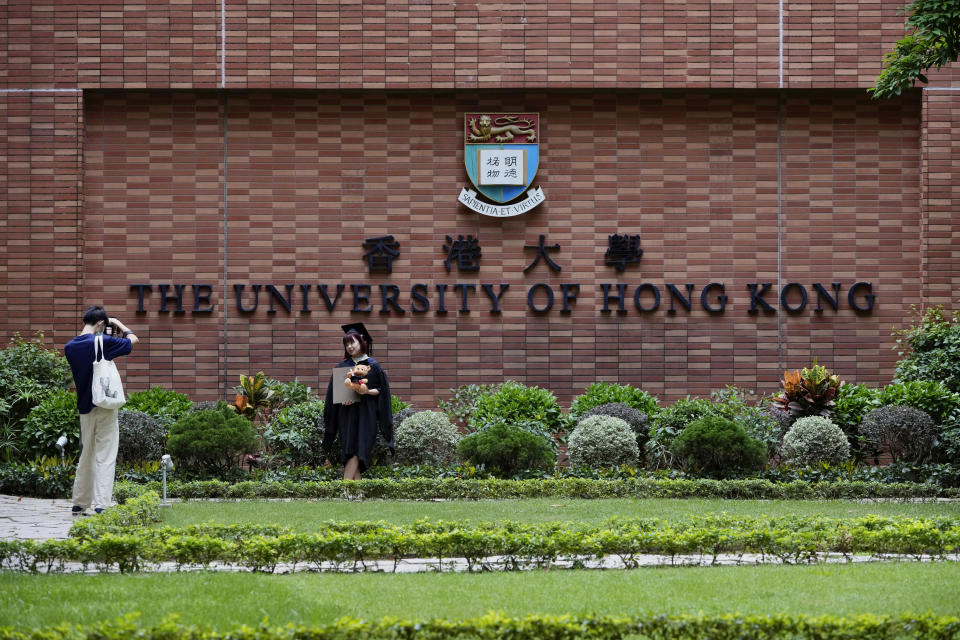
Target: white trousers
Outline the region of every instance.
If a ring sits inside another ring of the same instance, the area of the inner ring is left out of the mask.
[[[111,505],[119,437],[118,411],[94,406],[90,414],[80,414],[81,436],[82,448],[76,472],[72,499],[73,505],[83,507],[105,508]]]

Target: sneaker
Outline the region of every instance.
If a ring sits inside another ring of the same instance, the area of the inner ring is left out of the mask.
[[[94,509],[94,510],[97,515],[102,514],[104,510],[103,508],[98,507]]]
[[[82,516],[84,513],[84,508],[80,506],[76,505],[73,505],[71,510],[71,514],[74,516]]]

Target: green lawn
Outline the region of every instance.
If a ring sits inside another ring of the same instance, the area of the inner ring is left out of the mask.
[[[512,520],[527,522],[564,521],[599,523],[613,516],[650,517],[677,520],[692,515],[716,514],[785,516],[789,515],[824,516],[848,518],[871,514],[919,517],[960,516],[960,502],[938,503],[821,501],[712,500],[702,499],[643,499],[569,500],[544,498],[540,499],[425,502],[375,500],[360,502],[317,500],[296,501],[200,502],[174,503],[170,509],[163,510],[163,524],[175,526],[207,522],[228,523],[278,523],[300,532],[314,532],[318,524],[330,520],[381,520],[398,524],[406,524],[425,517],[430,519],[483,521]]]
[[[566,570],[471,574],[313,574],[273,575],[221,572],[167,574],[35,575],[0,572],[0,625],[26,629],[65,623],[90,624],[137,612],[143,625],[152,625],[175,613],[181,622],[229,630],[241,624],[256,625],[266,620],[272,625],[329,623],[343,616],[377,619],[388,615],[412,618],[455,618],[480,616],[492,610],[519,617],[534,613],[620,615],[659,613],[836,615],[933,613],[939,615],[960,615],[960,562],[851,564],[847,565],[710,567],[596,571]],[[921,503],[821,501],[647,500],[622,499],[594,500],[530,499],[526,500],[418,502],[387,501],[205,502],[178,503],[163,511],[163,523],[178,526],[193,523],[278,523],[303,532],[316,531],[317,524],[328,520],[383,520],[404,525],[420,518],[475,521],[514,520],[532,523],[550,521],[598,523],[613,516],[659,517],[670,520],[717,513],[758,516],[805,515],[852,517],[870,514],[920,516],[960,516],[959,503]]]
[[[256,625],[266,619],[271,625],[328,623],[346,615],[374,620],[387,615],[414,618],[476,617],[495,610],[517,617],[532,613],[629,615],[652,612],[721,614],[725,613],[835,615],[924,613],[956,616],[960,611],[960,564],[948,563],[882,563],[851,565],[667,568],[626,571],[539,571],[516,573],[455,574],[309,574],[277,575],[222,573],[63,575],[26,575],[0,572],[0,625],[24,629],[66,623],[91,624],[132,612],[141,612],[140,624],[152,626],[175,612],[182,623],[229,629],[241,624]]]

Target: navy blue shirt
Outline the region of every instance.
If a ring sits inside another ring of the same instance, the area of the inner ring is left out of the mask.
[[[95,334],[82,334],[69,341],[63,349],[72,371],[75,386],[77,390],[77,406],[79,414],[87,414],[91,412],[94,406],[92,402],[92,386]],[[126,338],[117,338],[103,334],[103,355],[108,360],[112,360],[117,357],[129,354],[132,350],[132,342]]]

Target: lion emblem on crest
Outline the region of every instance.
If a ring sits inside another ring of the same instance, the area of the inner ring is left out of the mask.
[[[515,116],[502,116],[493,121],[489,115],[481,115],[479,119],[469,118],[468,125],[471,132],[467,136],[467,141],[473,143],[484,143],[488,142],[505,143],[512,141],[517,136],[526,137],[527,143],[534,143],[538,140],[533,121],[528,119]]]

